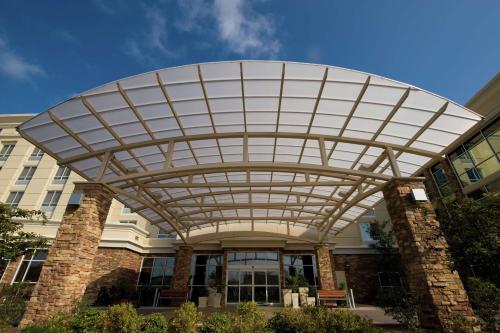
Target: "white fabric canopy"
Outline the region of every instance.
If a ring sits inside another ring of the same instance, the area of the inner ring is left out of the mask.
[[[394,176],[415,176],[434,159],[439,159],[445,149],[480,120],[480,116],[462,106],[418,88],[374,75],[330,66],[274,61],[212,62],[164,69],[119,80],[82,93],[36,116],[19,127],[21,135],[88,180],[104,182],[114,190],[118,199],[153,223],[184,238],[193,230],[212,232],[216,226],[238,223],[300,225],[317,231],[321,240],[331,231],[338,231],[355,221],[382,198],[380,190],[385,182]]]

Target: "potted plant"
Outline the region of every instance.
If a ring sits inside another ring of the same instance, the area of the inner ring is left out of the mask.
[[[207,307],[208,297],[207,298],[208,292],[206,288],[202,288],[200,291],[198,299],[198,307],[201,308],[205,308]]]
[[[304,276],[300,274],[296,274],[298,275],[289,275],[286,279],[285,283],[286,287],[287,288],[292,290],[292,307],[294,308],[298,308],[299,306],[299,288],[307,286],[307,282]]]

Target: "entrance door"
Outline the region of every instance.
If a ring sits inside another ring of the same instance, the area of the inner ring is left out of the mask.
[[[281,302],[280,297],[280,275],[278,255],[277,251],[232,251],[228,253],[228,260],[226,282],[227,282],[226,293],[226,303],[237,303],[245,301],[253,301],[259,304],[278,304]]]

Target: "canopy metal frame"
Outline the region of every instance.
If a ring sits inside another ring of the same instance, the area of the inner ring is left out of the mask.
[[[314,230],[317,236],[310,241],[323,242],[357,221],[382,199],[381,190],[393,177],[416,176],[425,168],[442,159],[445,148],[479,122],[481,117],[460,105],[412,86],[369,74],[328,66],[292,63],[244,61],[193,65],[147,73],[114,82],[86,92],[48,110],[19,126],[18,130],[23,137],[88,180],[105,184],[115,193],[117,199],[145,218],[169,232],[175,232],[186,244],[195,229],[200,236],[205,229],[227,234],[231,231],[220,227],[237,223],[249,223],[256,233],[256,223],[286,223],[286,238],[294,238],[290,230],[298,225]],[[325,107],[329,103],[336,103],[337,107]]]

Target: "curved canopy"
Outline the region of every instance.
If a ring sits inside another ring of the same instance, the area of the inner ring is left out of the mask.
[[[446,147],[477,123],[481,117],[462,106],[418,88],[374,75],[331,66],[269,61],[242,61],[198,64],[160,70],[122,79],[82,93],[36,116],[19,127],[21,135],[88,180],[106,183],[121,201],[150,221],[188,241],[190,236],[235,230],[268,231],[323,241],[332,232],[337,232],[355,221],[382,198],[380,190],[389,179],[396,176],[415,176],[430,162],[441,158]]]

